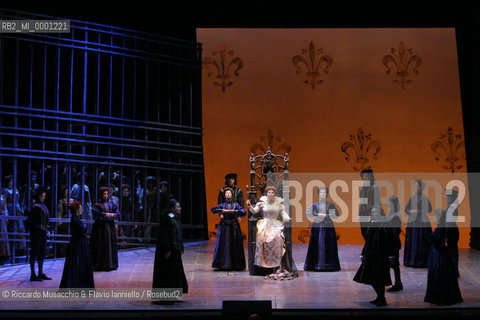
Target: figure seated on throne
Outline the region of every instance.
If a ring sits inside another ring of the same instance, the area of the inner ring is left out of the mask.
[[[261,269],[263,268],[266,279],[279,280],[289,280],[299,276],[292,257],[291,251],[285,243],[284,223],[291,220],[286,211],[281,197],[276,196],[277,189],[271,185],[265,188],[266,195],[262,196],[254,207],[248,199],[247,204],[251,213],[256,216],[260,215],[262,217],[257,221],[256,244],[254,262],[255,268]]]

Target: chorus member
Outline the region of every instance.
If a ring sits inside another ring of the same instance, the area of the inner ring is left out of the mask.
[[[376,208],[372,208],[372,214],[367,231],[365,244],[362,250],[362,263],[355,276],[354,281],[372,286],[377,295],[375,299],[369,302],[378,306],[386,306],[385,287],[391,285],[390,268],[396,250],[394,246],[394,237],[389,224],[381,214],[381,210],[377,210]]]
[[[99,190],[99,200],[93,207],[93,212],[95,221],[92,227],[92,233],[90,239],[90,246],[92,258],[93,269],[99,271],[106,271],[118,269],[118,263],[117,240],[115,225],[115,219],[119,213],[118,208],[113,203],[109,201],[109,187],[101,187]]]
[[[182,226],[181,221],[181,205],[177,200],[171,199],[167,205],[166,209],[166,213],[160,223],[160,227],[157,236],[154,265],[153,270],[153,282],[152,286],[154,290],[157,288],[181,288],[184,293],[188,293],[188,285],[183,266],[182,255],[184,251]],[[155,301],[152,303],[162,303],[162,301]]]
[[[459,240],[459,230],[457,225],[456,220],[458,216],[458,204],[459,204],[457,199],[458,195],[458,191],[454,189],[445,189],[444,197],[447,203],[445,210],[446,218],[447,236],[446,240],[448,249],[453,259],[456,270],[457,276],[459,276],[458,266],[459,260],[458,242]]]
[[[241,218],[246,215],[246,211],[237,203],[233,201],[233,189],[227,186],[224,190],[225,202],[215,207],[211,208],[212,213],[220,215],[220,223],[218,223],[213,262],[211,267],[226,270],[243,271],[246,267],[245,257],[243,245],[243,238],[240,224]]]
[[[52,280],[43,271],[43,265],[46,252],[46,241],[48,229],[49,217],[49,211],[44,204],[46,194],[43,187],[39,186],[32,190],[32,197],[35,201],[31,209],[28,214],[28,217],[26,221],[30,234],[30,260],[29,258],[31,272],[30,281]],[[35,261],[38,260],[38,277],[35,272]]]
[[[448,247],[448,228],[446,220],[446,211],[441,209],[437,227],[428,237],[431,245],[428,261],[427,289],[424,301],[440,305],[452,305],[463,301],[458,282],[457,271],[454,260]]]
[[[338,217],[338,211],[334,204],[327,201],[328,191],[328,187],[319,187],[319,201],[311,205],[307,210],[306,214],[310,221],[313,221],[304,269],[307,271],[340,271],[340,266],[338,254],[337,239],[334,224],[331,217]]]
[[[423,192],[425,184],[422,180],[416,179],[414,183],[415,194],[410,198],[405,208],[405,212],[409,216],[407,224],[405,237],[404,260],[403,262],[405,266],[411,267],[426,268],[428,263],[428,259],[430,248],[428,237],[432,231],[431,223],[427,214],[432,212],[432,206],[427,196]]]
[[[395,278],[393,286],[388,289],[387,288],[387,292],[395,292],[403,290],[403,285],[401,279],[399,257],[399,253],[401,249],[401,242],[400,238],[401,230],[401,226],[400,207],[398,198],[396,196],[392,196],[388,198],[388,203],[389,213],[387,219],[393,234],[394,246],[395,250],[394,257],[392,261],[391,267],[394,271],[394,278]]]
[[[235,173],[228,173],[225,177],[225,187],[224,187],[219,190],[218,201],[218,205],[225,203],[226,200],[224,196],[224,190],[227,186],[233,190],[232,201],[239,204],[243,209],[245,205],[243,193],[242,189],[237,187],[237,174]]]
[[[360,197],[359,216],[361,231],[363,238],[366,239],[366,233],[369,225],[369,221],[371,214],[372,208],[376,208],[377,211],[380,211],[380,192],[378,187],[376,184],[374,174],[372,169],[366,169],[361,171],[360,175],[363,181],[364,181],[364,185],[360,189]]]
[[[74,201],[69,206],[69,210],[71,214],[70,228],[71,232],[71,237],[68,245],[63,272],[60,285],[60,288],[94,288],[94,281],[93,270],[89,246],[88,240],[86,234],[87,230],[80,220],[83,212],[83,209],[80,202]]]

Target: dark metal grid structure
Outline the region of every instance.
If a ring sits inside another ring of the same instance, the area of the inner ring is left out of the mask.
[[[57,215],[62,188],[68,190],[68,199],[81,201],[84,208],[83,219],[91,227],[92,222],[91,207],[96,201],[99,187],[113,184],[122,211],[123,200],[121,185],[131,185],[131,221],[120,220],[117,224],[143,230],[155,226],[159,214],[160,196],[160,181],[167,181],[173,198],[180,200],[186,239],[207,239],[201,113],[201,44],[92,23],[71,20],[71,32],[58,34],[38,33],[0,34],[0,178],[4,205],[0,219],[9,231],[1,232],[0,245],[6,242],[10,250],[10,261],[15,264],[18,255],[28,254],[27,250],[22,251],[29,239],[22,222],[32,203],[31,190],[36,185],[43,185],[47,190],[46,204],[50,211],[53,237],[48,238],[53,247],[67,243],[69,234],[58,234],[58,226],[70,220]],[[0,19],[51,19],[55,18],[8,10],[0,9]],[[155,239],[143,234],[128,237],[119,233],[119,244],[140,245]],[[151,188],[147,191],[147,180],[153,181]],[[51,250],[50,254],[56,257],[56,250]]]

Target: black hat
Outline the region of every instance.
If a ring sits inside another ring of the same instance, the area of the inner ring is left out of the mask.
[[[225,175],[225,180],[228,180],[230,178],[234,178],[236,181],[237,177],[237,174],[235,173],[227,173],[229,174]]]
[[[362,175],[366,173],[370,174],[373,174],[373,170],[370,168],[366,169],[365,169],[360,172],[360,176],[364,176]]]

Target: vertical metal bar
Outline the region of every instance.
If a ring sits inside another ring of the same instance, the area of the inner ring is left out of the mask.
[[[134,58],[133,65],[134,68],[133,73],[133,120],[136,120],[136,86],[137,66],[137,62]],[[137,149],[133,148],[132,153],[132,159],[136,159],[136,150]],[[132,134],[134,141],[136,138],[136,129],[132,129]],[[134,50],[138,49],[137,48],[137,39],[134,39]],[[145,208],[144,206],[144,210],[145,212]]]
[[[86,165],[82,164],[81,169],[81,173],[82,175],[80,183],[81,183],[81,199],[82,207],[86,208],[85,207],[85,182],[86,184],[85,177],[85,166]],[[88,218],[87,214],[87,210],[85,210],[84,213],[84,218],[86,219]]]
[[[88,57],[87,50],[85,50],[84,53],[84,72],[83,91],[83,113],[84,115],[88,112],[86,110],[87,100],[87,71]],[[88,26],[86,26],[85,37],[85,42],[88,43]],[[84,127],[84,135],[85,133],[85,125]]]
[[[83,78],[84,76],[83,83],[83,113],[84,117],[87,113],[87,79],[88,55],[87,50],[85,50],[84,53],[84,73]],[[85,156],[86,154],[86,143],[82,141],[82,155]],[[86,126],[85,122],[83,122],[82,129],[83,134],[85,137],[86,133]],[[85,42],[88,43],[88,27],[87,25],[87,29],[85,32]]]
[[[45,111],[46,105],[46,87],[47,61],[47,48],[45,44],[44,49],[44,69],[43,76],[44,74],[43,81],[43,108]],[[44,133],[46,128],[45,118],[42,118],[42,127]],[[45,139],[42,139],[42,150],[45,151],[46,145]]]
[[[0,102],[1,104],[5,104],[3,92],[3,83],[4,85],[3,77],[4,69],[3,71],[4,65],[4,48],[3,50],[5,43],[4,45],[4,40],[1,36],[0,39]],[[0,144],[1,142],[1,137],[0,139]],[[0,176],[1,178],[1,174]]]
[[[73,111],[73,84],[74,64],[74,50],[72,47],[71,51],[70,64],[71,62],[70,69],[70,83],[69,108],[69,112],[72,113]],[[69,156],[72,152],[72,145],[69,141],[68,146],[68,150]],[[71,120],[68,121],[69,125],[69,134],[73,133],[72,132],[72,124]],[[72,29],[72,41],[74,38],[75,29]]]
[[[33,67],[34,61],[33,59],[34,55],[33,44],[31,44],[30,47],[30,82],[29,101],[29,107],[33,109]],[[30,136],[29,137],[28,139],[29,149],[32,149],[32,140]],[[29,117],[29,128],[31,131],[32,127],[32,119],[33,118]]]
[[[109,117],[112,117],[112,95],[113,75],[113,55],[110,55],[110,59],[109,86]],[[109,125],[108,130],[109,138],[113,137],[112,136],[112,129]],[[112,156],[111,155],[111,147],[109,143],[108,148],[108,157]],[[113,48],[113,35],[111,35],[110,38],[110,44]],[[109,183],[110,185],[110,181],[109,179]],[[110,175],[109,178],[110,180]]]
[[[18,200],[16,191],[17,187],[17,158],[14,158],[13,163],[13,176],[12,197],[12,206],[13,216],[16,217],[17,215],[16,209]],[[19,242],[15,241],[11,251],[12,257],[12,262],[14,262],[16,257],[16,248],[18,243],[21,243]],[[13,233],[17,233],[17,229],[18,221],[14,219],[13,228]],[[14,239],[18,241],[18,236],[15,236]]]
[[[27,188],[27,203],[26,208],[27,206],[28,211],[30,211],[31,207],[30,208],[32,200],[31,198],[31,194],[30,190],[32,189],[31,180],[32,173],[31,166],[31,159],[28,159],[28,174],[27,179],[28,177]],[[37,177],[38,179],[38,176]]]
[[[18,106],[19,88],[19,60],[20,56],[19,45],[19,40],[16,40],[16,48],[15,67],[15,93],[14,102],[15,106]]]
[[[60,47],[58,47],[57,49],[57,53],[56,74],[56,89],[55,106],[57,111],[59,111],[59,106],[60,86],[60,70],[61,66],[60,63],[61,59],[60,52]],[[59,139],[58,141],[59,133],[59,122],[60,121],[56,120],[56,135],[57,139],[55,142],[55,150],[58,154],[59,150]],[[60,38],[60,33],[59,36]]]
[[[126,57],[122,56],[122,78],[121,105],[121,117],[123,120],[124,116],[124,109],[125,105],[124,101],[125,89],[125,58]],[[125,48],[125,38],[123,38],[123,48]],[[123,137],[123,127],[122,129],[122,139]],[[122,156],[123,158],[123,155]]]
[[[47,47],[45,44],[44,49],[44,66],[43,89],[43,108],[45,111],[46,107],[46,96],[47,72]]]
[[[101,62],[101,57],[99,52],[97,55],[97,87],[96,96],[97,94],[96,101],[96,116],[100,115],[100,90]],[[98,157],[99,152],[99,148],[98,144],[95,144],[95,148],[96,156]],[[98,123],[96,126],[95,124],[96,132],[96,137],[99,137],[99,128]],[[98,43],[101,43],[101,35],[99,32],[98,37]],[[97,194],[97,190],[95,190],[95,202],[96,200]]]

